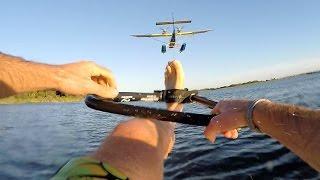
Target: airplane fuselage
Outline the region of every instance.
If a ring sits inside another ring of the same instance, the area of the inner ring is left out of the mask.
[[[170,41],[168,45],[169,48],[174,48],[176,43],[176,37],[175,39],[176,34],[174,29],[170,40]]]

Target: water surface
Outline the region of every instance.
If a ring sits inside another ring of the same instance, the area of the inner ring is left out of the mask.
[[[88,108],[82,103],[4,105],[0,105],[0,179],[48,179],[63,164],[72,157],[81,156],[93,151],[107,134],[121,121],[128,117],[96,111]],[[320,179],[320,175],[282,145],[265,135],[257,134],[246,129],[241,130],[238,140],[228,140],[220,136],[214,145],[203,138],[203,128],[183,125],[178,125],[176,132],[176,142],[173,152],[165,163],[165,179],[296,179]],[[223,89],[201,91],[200,95],[216,100],[232,98],[232,99],[247,98],[251,99],[260,98],[267,98],[277,102],[291,103],[312,108],[320,108],[320,73],[302,75],[285,79]],[[186,111],[208,113],[210,111],[194,104],[184,106]],[[151,106],[164,106],[156,103]]]

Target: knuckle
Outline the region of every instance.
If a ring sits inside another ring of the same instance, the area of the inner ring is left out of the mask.
[[[215,117],[211,119],[209,125],[208,124],[209,129],[211,129],[215,127],[218,121]]]

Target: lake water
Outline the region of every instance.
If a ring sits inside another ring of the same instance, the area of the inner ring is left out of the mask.
[[[97,111],[87,108],[84,103],[73,103],[65,104],[40,104],[0,105],[0,179],[48,179],[63,164],[70,158],[84,155],[94,150],[108,133],[121,121],[128,118],[126,117]],[[178,125],[176,132],[176,142],[173,152],[165,163],[165,179],[290,179],[320,179],[320,175],[287,149],[274,140],[265,135],[257,134],[246,129],[241,130],[238,140],[228,140],[222,137],[218,138],[214,145],[203,138],[203,128],[183,125]],[[200,91],[201,95],[214,100],[230,98],[236,99],[245,98],[253,99],[258,98],[267,98],[277,102],[291,103],[312,108],[320,108],[320,73],[302,75],[285,79],[223,89]],[[185,105],[185,111],[209,113],[209,110],[195,104]],[[152,106],[164,106],[153,102]]]

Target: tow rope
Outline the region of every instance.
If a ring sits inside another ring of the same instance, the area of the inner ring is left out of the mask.
[[[108,99],[104,98],[94,95],[89,95],[85,98],[85,102],[87,106],[93,109],[105,112],[143,118],[150,118],[165,121],[175,122],[185,124],[200,126],[207,126],[214,115],[210,114],[202,114],[182,112],[170,111],[162,109],[152,108],[133,105],[127,104],[121,102],[137,101],[147,101],[173,103],[173,102],[182,103],[191,103],[196,102],[204,105],[211,109],[214,108],[217,102],[208,99],[200,96],[198,96],[198,91],[188,91],[188,89],[180,90],[182,89],[171,89],[169,90],[155,91],[152,93],[126,92],[120,92],[116,98],[112,99]]]

